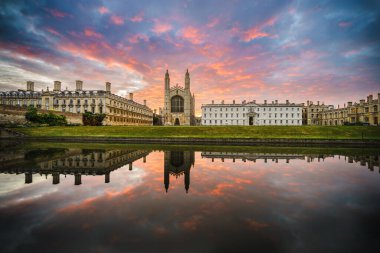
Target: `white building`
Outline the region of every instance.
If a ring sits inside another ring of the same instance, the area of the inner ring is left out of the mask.
[[[263,104],[258,104],[255,100],[247,103],[244,101],[240,104],[236,104],[234,99],[233,104],[225,104],[223,100],[220,104],[215,104],[213,100],[211,104],[206,104],[202,105],[202,125],[302,125],[302,104],[289,103],[288,99],[285,103],[278,103],[278,100],[268,103],[265,99]]]

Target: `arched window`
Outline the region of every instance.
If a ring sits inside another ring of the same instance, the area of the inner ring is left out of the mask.
[[[177,96],[172,97],[171,102],[171,112],[184,112],[184,100],[181,96],[175,95]]]

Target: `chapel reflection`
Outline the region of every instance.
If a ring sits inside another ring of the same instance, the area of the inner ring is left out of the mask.
[[[188,193],[190,185],[190,170],[193,165],[194,167],[194,151],[164,151],[164,180],[165,190],[167,193],[169,189],[170,179],[170,175],[177,178],[183,175],[184,177],[184,185],[186,193]]]
[[[60,184],[60,175],[74,175],[74,185],[78,185],[82,184],[82,175],[90,175],[97,176],[104,175],[105,183],[109,183],[111,172],[128,164],[130,170],[132,170],[134,161],[142,158],[144,163],[146,162],[146,156],[151,152],[144,150],[136,150],[116,149],[112,150],[96,149],[72,149],[55,148],[51,149],[38,149],[25,152],[21,152],[15,153],[10,157],[5,154],[1,154],[0,159],[1,163],[0,168],[0,173],[15,174],[25,173],[25,183],[29,184],[33,182],[33,175],[38,174],[47,176],[51,174],[53,179],[52,184]]]

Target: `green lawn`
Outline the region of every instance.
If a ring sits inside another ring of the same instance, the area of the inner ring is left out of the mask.
[[[182,126],[172,126],[168,127],[164,126],[103,126],[99,127],[85,126],[71,126],[67,127],[38,127],[22,128],[12,129],[30,136],[39,136],[60,137],[64,136],[99,137],[137,137],[160,138],[273,138],[296,139],[366,139],[380,140],[380,127],[368,126],[194,126],[190,127]]]

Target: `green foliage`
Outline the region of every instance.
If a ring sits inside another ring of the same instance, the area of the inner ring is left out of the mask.
[[[37,113],[37,109],[33,107],[29,107],[27,113],[26,111],[25,118],[29,121],[35,123],[42,124],[46,124],[50,126],[63,126],[67,124],[67,121],[65,116],[61,115],[57,115],[51,112],[47,113]]]
[[[87,112],[83,114],[83,125],[88,126],[101,126],[103,121],[106,116],[105,114],[94,113],[90,112]]]

